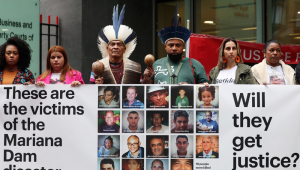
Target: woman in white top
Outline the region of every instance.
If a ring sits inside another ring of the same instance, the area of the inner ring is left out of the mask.
[[[295,72],[293,68],[281,61],[281,44],[276,40],[269,40],[265,45],[263,50],[265,58],[263,61],[253,66],[251,69],[255,78],[257,84],[262,84],[266,85],[270,84],[281,85],[292,85],[296,84]]]
[[[213,68],[210,72],[209,77],[209,84],[255,84],[255,80],[251,71],[250,67],[247,65],[243,64],[243,61],[238,43],[237,42],[234,38],[230,37],[225,39],[224,40],[219,49],[219,57],[217,66]]]

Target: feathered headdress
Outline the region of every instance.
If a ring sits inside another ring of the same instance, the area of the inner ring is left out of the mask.
[[[165,44],[168,40],[173,39],[178,39],[184,42],[185,43],[189,38],[191,34],[189,30],[188,29],[184,27],[178,26],[178,11],[177,13],[178,4],[176,4],[174,15],[174,26],[167,27],[162,29],[158,34],[163,44]]]
[[[123,57],[129,58],[130,55],[134,50],[136,46],[137,36],[135,32],[132,29],[125,25],[121,25],[124,17],[125,9],[125,5],[124,5],[120,14],[120,16],[118,16],[118,5],[115,7],[114,5],[113,12],[113,16],[112,21],[113,19],[113,25],[109,25],[105,27],[99,32],[98,37],[97,43],[99,49],[102,54],[102,57],[105,58],[109,56],[107,49],[109,42],[114,40],[118,40],[123,42],[126,48],[126,50],[124,54],[123,53]]]

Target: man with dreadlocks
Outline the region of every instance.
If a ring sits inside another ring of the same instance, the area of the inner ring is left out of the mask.
[[[98,39],[98,47],[101,53],[103,59],[99,61],[102,62],[104,66],[104,71],[102,75],[96,75],[93,71],[91,74],[90,83],[94,84],[136,84],[140,83],[141,75],[141,68],[140,64],[128,59],[130,55],[134,50],[136,46],[136,42],[137,38],[136,33],[132,29],[125,25],[121,25],[124,17],[125,9],[125,4],[118,18],[118,4],[113,10],[113,25],[106,26],[99,32]]]
[[[141,83],[150,84],[148,83],[163,84],[199,84],[208,82],[206,74],[204,68],[201,63],[194,59],[190,59],[182,56],[184,45],[190,37],[190,31],[186,28],[179,26],[178,21],[177,8],[176,4],[174,19],[174,26],[167,27],[162,29],[158,34],[164,46],[168,56],[158,60],[153,63],[153,69],[148,66],[144,72],[144,79]]]

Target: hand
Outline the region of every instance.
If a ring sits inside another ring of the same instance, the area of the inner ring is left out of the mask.
[[[154,73],[153,67],[148,66],[145,70],[144,73],[144,79],[149,80],[153,77]]]
[[[190,84],[186,82],[182,82],[177,85]]]
[[[39,81],[34,84],[40,87],[45,87],[45,83],[43,81]]]
[[[95,79],[95,84],[103,84],[104,82],[104,78],[102,77]]]
[[[26,82],[22,85],[29,85],[33,83],[30,82]]]
[[[71,87],[75,87],[80,85],[82,84],[78,81],[74,81],[71,83]]]
[[[202,83],[207,87],[209,87],[209,83],[205,82],[206,83]]]

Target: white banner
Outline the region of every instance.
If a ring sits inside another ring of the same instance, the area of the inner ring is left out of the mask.
[[[214,86],[207,88],[192,85],[182,86],[135,85],[135,90],[129,85],[106,86],[88,85],[72,88],[68,85],[47,85],[43,88],[34,86],[12,85],[8,86],[2,85],[0,89],[0,170],[89,170],[113,167],[118,170],[162,168],[174,170],[187,169],[211,169],[215,170],[226,169],[234,170],[243,169],[299,169],[300,133],[299,114],[298,107],[300,103],[300,86],[258,86],[254,85]],[[128,158],[136,151],[140,153],[137,158]],[[137,99],[131,107],[126,105],[133,99]],[[133,131],[131,127],[139,127]],[[188,115],[185,120],[183,114]],[[164,141],[162,146],[159,140]],[[154,129],[159,126],[161,130]],[[108,160],[113,160],[113,165]],[[161,162],[157,161],[157,157]]]

